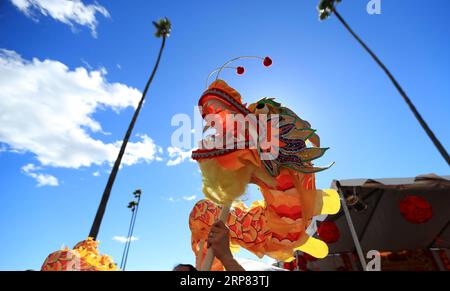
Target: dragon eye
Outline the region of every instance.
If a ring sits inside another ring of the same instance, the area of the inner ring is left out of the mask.
[[[256,109],[263,109],[265,106],[265,104],[263,103],[258,103],[256,107]]]

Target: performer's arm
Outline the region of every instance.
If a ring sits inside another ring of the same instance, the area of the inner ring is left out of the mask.
[[[212,225],[209,235],[208,240],[208,247],[211,247],[215,256],[220,260],[227,271],[245,271],[245,269],[234,259],[230,250],[229,241],[229,231],[223,222],[219,221]]]

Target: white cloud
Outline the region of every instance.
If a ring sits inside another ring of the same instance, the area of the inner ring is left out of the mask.
[[[100,176],[100,172],[98,171],[97,171],[93,173],[93,176],[97,177]]]
[[[195,199],[196,197],[196,195],[191,195],[193,196],[184,196],[183,199],[187,201],[191,201]]]
[[[38,187],[45,186],[58,186],[59,182],[57,178],[51,175],[39,173],[35,172],[41,170],[41,168],[36,166],[35,165],[30,163],[22,167],[21,169],[24,174],[33,178],[37,181],[37,185]]]
[[[169,198],[163,197],[160,198],[163,200],[168,201],[172,203],[179,203],[185,201],[191,201],[196,199],[198,197],[195,195],[191,195],[193,196],[184,196],[180,198],[175,198],[172,196],[167,197]]]
[[[37,21],[36,13],[39,13],[45,16],[49,16],[56,20],[66,24],[74,28],[76,24],[90,28],[92,35],[96,38],[96,29],[98,22],[96,17],[98,13],[109,19],[110,15],[106,8],[96,3],[87,5],[80,0],[11,0],[12,3],[22,12],[29,17]]]
[[[168,147],[167,150],[170,160],[165,164],[168,166],[172,166],[177,165],[188,159],[191,161],[193,161],[191,158],[192,150],[184,151],[181,149],[177,147]]]
[[[153,140],[145,134],[138,134],[135,136],[140,137],[141,141],[128,144],[122,162],[125,165],[132,165],[141,162],[146,162],[148,163],[154,160],[162,161],[160,156],[163,152],[162,148],[154,144]],[[117,142],[116,145],[120,147],[121,142]]]
[[[94,165],[111,164],[116,158],[122,141],[107,143],[91,136],[92,133],[102,134],[102,125],[91,116],[99,109],[112,109],[117,113],[122,109],[136,106],[142,94],[138,90],[119,83],[109,83],[105,77],[105,72],[95,70],[89,71],[82,67],[71,70],[63,63],[47,59],[42,61],[37,59],[31,61],[25,60],[14,51],[0,49],[0,142],[8,145],[8,151],[25,152],[32,152],[43,166],[70,168],[88,167]],[[149,162],[161,159],[162,149],[154,143],[148,135],[137,135],[138,141],[129,143],[123,159],[123,165],[131,165],[141,162]]]
[[[114,236],[113,239],[114,240],[121,243],[126,243],[128,241],[134,241],[138,240],[138,238],[133,236],[132,236],[128,239],[127,237],[121,236]]]

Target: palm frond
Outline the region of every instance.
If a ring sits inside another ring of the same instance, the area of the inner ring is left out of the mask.
[[[332,13],[334,9],[335,5],[341,2],[341,0],[320,0],[320,1],[317,8],[319,13],[319,16],[320,20],[324,20],[328,18]]]
[[[154,21],[152,22],[156,29],[155,36],[159,38],[160,37],[167,37],[170,35],[171,29],[171,24],[170,20],[166,17],[162,18],[157,21]]]

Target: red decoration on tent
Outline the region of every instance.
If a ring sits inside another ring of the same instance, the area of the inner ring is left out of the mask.
[[[344,253],[340,255],[341,259],[344,264],[343,268],[344,266],[345,271],[351,271],[353,268],[351,261],[351,259],[348,254]]]
[[[441,260],[443,264],[447,271],[450,271],[450,261],[446,254],[445,250],[440,250],[438,253]]]
[[[432,207],[430,203],[425,199],[419,196],[409,195],[402,199],[400,203],[400,212],[405,219],[410,222],[415,224],[419,224],[424,223],[428,221],[432,218]]]
[[[317,231],[319,237],[325,242],[329,244],[334,243],[338,241],[340,237],[340,232],[338,228],[334,222],[332,221],[324,221],[319,224]]]
[[[284,269],[291,270],[289,271],[294,271],[297,267],[297,262],[294,258],[294,260],[290,262],[284,262]]]

